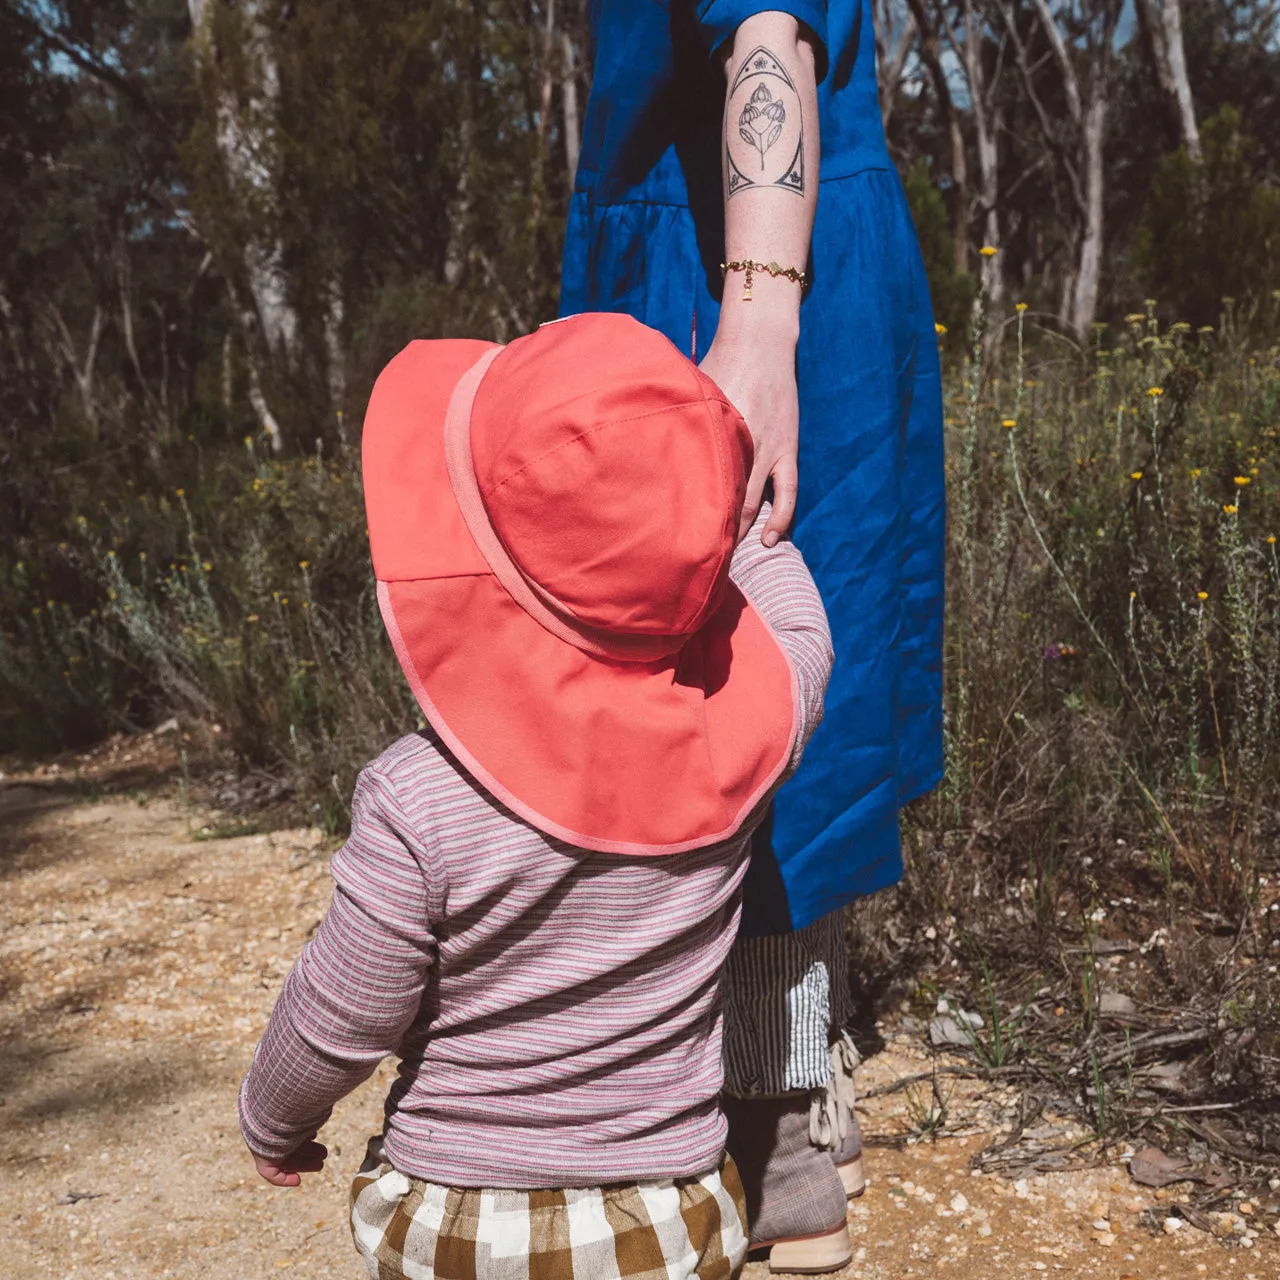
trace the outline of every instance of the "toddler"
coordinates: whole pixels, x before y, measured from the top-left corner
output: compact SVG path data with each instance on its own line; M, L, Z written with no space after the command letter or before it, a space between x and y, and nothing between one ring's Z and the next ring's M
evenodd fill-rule
M747 1252L742 1186L724 1151L719 976L736 930L750 834L820 718L832 651L823 607L798 551L787 541L766 549L757 528L734 550L753 447L745 423L716 387L663 337L626 316L586 314L550 324L506 347L466 340L413 342L377 380L364 428L364 476L373 561L386 628L429 727L394 744L359 775L349 839L333 859L334 893L327 915L288 978L241 1090L241 1126L260 1173L280 1187L321 1166L326 1150L313 1140L335 1105L391 1053L401 1060L384 1125L352 1187L351 1226L371 1277L591 1280L736 1276Z

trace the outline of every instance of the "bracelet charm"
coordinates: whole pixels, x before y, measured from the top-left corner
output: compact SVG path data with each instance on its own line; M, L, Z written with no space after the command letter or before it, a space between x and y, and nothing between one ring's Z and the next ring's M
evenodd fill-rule
M766 263L750 260L734 261L721 263L722 278L730 271L743 271L745 275L742 302L752 302L753 276L755 272L765 272L774 278L784 277L800 285L803 290L807 285L807 276L805 272L794 267L783 267L775 261Z

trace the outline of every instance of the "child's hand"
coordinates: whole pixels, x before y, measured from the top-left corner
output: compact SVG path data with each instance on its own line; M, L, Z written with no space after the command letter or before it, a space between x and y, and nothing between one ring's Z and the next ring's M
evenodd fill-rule
M254 1155L256 1171L272 1185L280 1187L297 1187L301 1181L300 1173L320 1172L328 1153L326 1146L309 1140L278 1162Z

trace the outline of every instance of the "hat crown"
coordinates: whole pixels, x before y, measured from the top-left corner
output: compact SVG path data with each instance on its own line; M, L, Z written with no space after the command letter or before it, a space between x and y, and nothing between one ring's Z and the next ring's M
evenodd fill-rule
M496 359L478 389L471 418L471 449L478 487L494 529L522 574L582 624L619 635L681 637L694 633L721 601L753 450L746 424L716 386L662 336L626 315L592 314L555 322L513 343Z

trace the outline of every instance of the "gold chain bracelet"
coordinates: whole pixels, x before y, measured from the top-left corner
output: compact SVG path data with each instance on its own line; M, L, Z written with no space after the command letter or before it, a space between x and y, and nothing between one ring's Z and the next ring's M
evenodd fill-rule
M745 273L744 289L742 302L752 302L753 273L764 272L775 278L784 277L800 285L803 290L807 285L807 276L805 272L794 267L783 267L775 261L767 263L749 260L731 261L721 264L722 276L726 276L729 271L741 271Z

